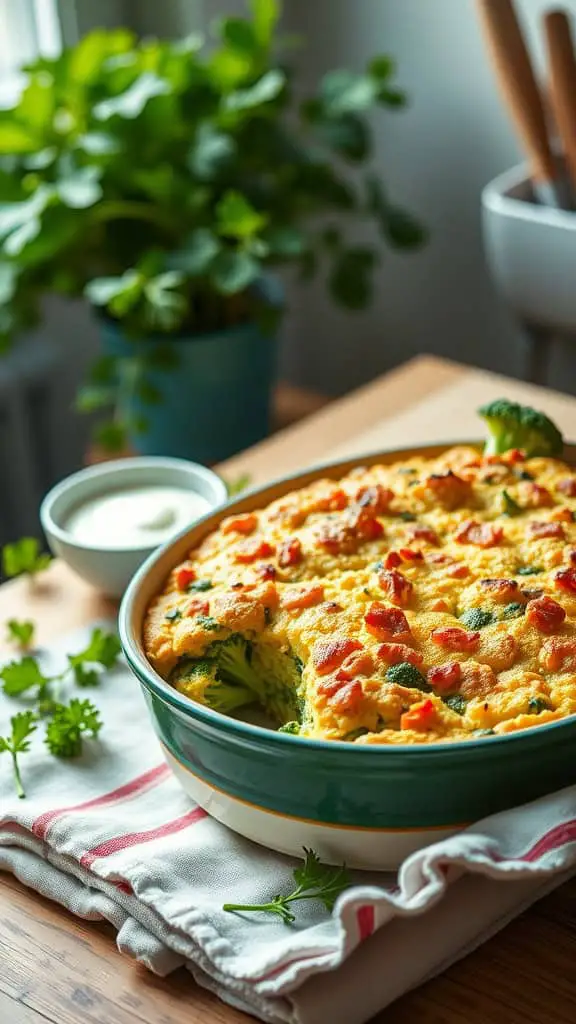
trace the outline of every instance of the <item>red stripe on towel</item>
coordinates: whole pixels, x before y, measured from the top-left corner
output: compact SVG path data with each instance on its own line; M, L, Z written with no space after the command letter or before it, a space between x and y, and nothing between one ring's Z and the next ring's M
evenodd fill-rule
M45 839L48 830L55 820L66 814L82 811L116 802L147 789L152 788L165 778L171 771L165 762L112 791L80 804L59 808L45 812L36 819L31 827L33 832L39 839Z
M93 848L81 857L80 864L85 868L90 868L95 860L110 856L125 849L145 843L174 834L205 818L208 813L201 808L197 807L185 815L150 830L115 837L104 842Z
M374 907L371 905L364 905L357 910L357 921L360 941L363 941L373 934L375 926L375 922Z
M576 841L576 820L572 820L567 822L561 823L552 829L538 840L520 859L524 861L531 862L537 860L542 856L570 842Z

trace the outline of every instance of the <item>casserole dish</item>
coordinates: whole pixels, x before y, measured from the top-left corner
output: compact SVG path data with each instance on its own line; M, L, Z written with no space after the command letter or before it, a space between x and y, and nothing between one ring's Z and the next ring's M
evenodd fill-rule
M247 513L319 478L338 479L356 467L391 463L417 456L434 457L451 448L453 444L377 453L312 469L240 497L203 519L146 561L130 585L120 610L120 634L127 661L141 685L167 760L186 791L214 817L241 834L280 852L299 855L303 846L311 847L328 863L346 862L352 868L389 869L398 865L411 851L447 836L491 813L531 800L576 781L576 766L571 752L576 738L576 720L573 716L504 735L472 738L462 742L388 746L362 745L289 735L223 715L188 698L158 676L145 655L142 633L146 610L175 565L228 515ZM574 462L574 449L568 446L564 458Z

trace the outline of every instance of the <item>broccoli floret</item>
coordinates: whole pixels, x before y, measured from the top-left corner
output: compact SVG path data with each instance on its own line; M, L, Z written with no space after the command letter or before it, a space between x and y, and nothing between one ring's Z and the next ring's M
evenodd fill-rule
M229 713L244 705L254 702L254 692L246 686L233 683L222 679L215 659L208 657L202 658L183 658L171 672L170 681L176 688L190 697L222 713Z
M300 734L300 724L296 721L291 721L279 727L277 731L281 733L296 735Z
M209 647L209 654L214 660L217 666L218 675L223 681L247 687L256 696L262 701L265 697L263 681L253 668L251 664L252 656L252 644L240 634L235 633L223 641L214 643Z
M468 629L475 630L481 629L492 622L494 618L493 612L479 608L472 608L463 612L460 616L460 620Z
M528 703L528 709L530 714L539 714L543 711L547 710L551 710L551 704L545 698L539 697L531 697Z
M212 709L225 714L229 714L233 711L248 704L254 703L254 693L246 687L218 681L206 687L203 696L204 702Z
M211 659L205 658L183 658L177 664L170 674L169 680L173 685L178 687L181 684L198 683L200 684L213 682L216 678L216 664Z
M490 435L485 447L485 455L500 454L512 448L522 448L528 456L555 456L563 453L563 438L556 426L546 415L529 407L520 405L505 399L498 399L481 407L477 412L486 421Z
M460 694L454 694L442 698L444 704L456 713L460 715L464 715L466 708L466 699Z
M430 692L432 688L424 677L415 666L408 662L401 662L390 666L387 670L386 675L387 681L401 685L406 687L419 689L423 692Z
M525 614L526 608L524 604L517 602L513 602L508 604L503 608L502 615L505 619L522 617Z
M518 504L511 496L507 490L503 489L501 492L501 501L503 514L512 517L522 513L522 509Z

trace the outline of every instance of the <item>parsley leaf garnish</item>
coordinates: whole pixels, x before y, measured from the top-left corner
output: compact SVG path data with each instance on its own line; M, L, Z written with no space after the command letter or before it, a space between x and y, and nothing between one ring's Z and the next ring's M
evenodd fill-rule
M2 550L2 561L3 573L8 577L15 577L24 573L32 576L46 569L51 561L51 556L46 553L41 553L38 539L34 537L24 537L13 543L5 545Z
M31 646L34 638L35 628L34 623L28 620L24 620L20 621L15 619L11 619L6 623L7 627L8 639L15 642L21 647L25 649Z
M251 475L245 473L230 481L224 481L226 486L229 498L240 493L250 486L251 480Z
M10 719L11 729L10 735L6 737L0 737L0 753L7 752L11 755L16 794L21 799L25 797L19 766L18 755L27 752L30 747L29 737L36 729L36 715L31 711L25 711L17 714Z
M73 697L68 704L55 704L52 717L47 727L45 738L46 745L52 754L59 757L76 757L82 752L83 735L96 736L103 725L99 718L99 710L88 700L81 701Z
M89 666L99 665L106 669L111 668L115 663L121 650L120 642L115 634L108 633L97 627L92 633L88 646L82 651L75 655L68 655L69 666L73 669L76 684L84 687L98 684L98 674L94 668Z
M289 905L299 900L315 899L320 900L328 911L332 910L338 896L352 884L349 874L344 866L336 868L324 865L314 851L304 848L305 862L294 870L293 875L296 886L292 892L284 896L278 894L269 902L261 904L224 904L222 909L229 912L236 911L273 913L280 917L285 924L290 924L297 920Z
M9 697L18 697L36 687L37 689L36 698L40 699L48 690L51 679L44 675L36 659L29 655L24 657L19 661L14 661L3 666L0 670L0 677L3 681L3 692Z

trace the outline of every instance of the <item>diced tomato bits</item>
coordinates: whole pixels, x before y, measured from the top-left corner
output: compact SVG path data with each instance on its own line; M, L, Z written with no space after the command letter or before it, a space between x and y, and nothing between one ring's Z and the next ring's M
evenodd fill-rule
M464 544L471 544L483 548L489 548L498 545L503 537L503 529L490 523L479 523L474 520L466 520L457 529L454 534L454 540L459 543Z
M378 575L379 586L393 604L400 606L405 606L409 603L413 590L413 584L408 580L396 569L381 571Z
M238 533L245 535L251 534L256 528L258 524L258 519L256 515L252 513L248 513L224 520L221 526L221 531L223 534Z
M438 545L439 541L438 537L435 531L429 527L423 526L413 526L409 528L409 535L412 540L422 541L434 545Z
M374 660L371 654L366 651L358 650L348 655L344 660L336 675L336 679L342 681L347 681L359 676L370 676L375 670Z
M186 609L186 617L205 616L209 614L209 601L199 598L193 598L189 603Z
M276 568L271 564L264 563L256 567L255 571L260 578L264 580L275 580L277 573Z
M343 681L334 676L331 676L318 684L317 689L318 693L329 698L333 696L343 685Z
M556 538L563 539L565 535L563 527L560 523L556 522L538 521L531 521L528 525L528 533L532 539Z
M324 600L324 587L321 585L311 585L313 586L291 587L285 589L281 597L281 606L287 610L295 610L302 609L314 606L320 603Z
M480 632L474 631L468 631L459 627L439 627L431 631L431 638L433 642L447 650L466 652L476 651L480 642Z
M376 514L381 514L386 512L395 496L394 491L379 484L361 487L356 494L355 499L356 503L362 507L369 508Z
M342 510L348 506L349 502L349 497L341 488L335 488L324 495L320 495L314 499L310 510L316 512L330 512Z
M502 464L513 465L525 461L526 457L525 453L523 450L516 448L512 448L501 454L484 456L484 462L488 464Z
M357 679L344 684L329 698L329 702L332 707L344 713L350 713L356 711L362 703L364 694L363 693L362 685Z
M458 563L447 567L446 573L449 577L459 579L468 577L470 571L466 565L462 563Z
M452 509L463 503L470 496L470 483L456 474L449 468L446 472L429 475L425 482L425 488L434 495L435 499L441 504L448 509Z
M424 560L423 553L419 550L405 547L399 548L399 553L403 562L410 563Z
M539 656L540 662L545 669L552 672L561 671L568 671L573 672L576 668L576 640L572 638L553 637L543 643Z
M429 699L415 704L407 711L401 715L400 724L402 729L407 730L426 730L434 726L436 719L436 710L433 702Z
M280 546L278 554L278 564L283 568L299 564L302 560L303 555L301 543L298 538L289 538L283 542Z
M373 602L364 617L367 630L379 639L385 641L403 642L411 639L412 634L404 612L397 608L390 608L378 602Z
M327 613L332 614L336 613L342 610L342 606L337 602L333 601L329 601L324 603L324 609Z
M185 591L190 584L196 579L196 573L190 564L184 564L177 568L175 574L176 586L181 591Z
M312 652L312 660L318 674L325 675L340 667L346 658L353 652L361 649L362 645L359 641L348 637L339 637L334 639L320 640L315 643Z
M508 601L517 600L519 592L519 584L514 580L506 578L484 578L479 581L481 589L497 601Z
M540 632L546 634L551 634L560 629L566 617L566 613L563 607L553 599L547 596L543 596L534 600L529 601L526 607L526 620Z
M534 482L524 482L519 485L519 492L522 506L528 508L534 508L550 506L555 503L548 489Z
M566 522L570 523L574 521L572 510L565 506L556 506L550 514L551 519L556 522Z
M356 528L358 531L361 538L366 541L378 539L380 537L384 535L384 528L382 524L378 519L371 517L364 517L358 524Z
M395 551L390 551L384 558L382 561L383 567L387 570L395 568L402 564L402 560L399 553Z
M416 666L420 666L423 662L423 655L419 652L404 644L400 643L383 643L378 648L376 653L378 657L389 665L397 664L403 662L407 662Z
M443 665L431 667L428 671L427 676L428 682L440 693L446 693L457 689L462 679L462 670L461 665L457 662L448 662Z
M559 491L567 497L576 497L576 477L568 477L560 480L555 483L555 489Z
M566 569L557 572L554 577L554 583L556 588L572 595L576 594L576 569Z
M445 612L449 611L449 606L444 599L438 599L433 602L431 606L431 610L435 612Z
M570 549L567 554L568 559L570 563L570 565L576 567L576 549Z
M255 539L255 541L247 542L236 550L235 556L235 560L242 564L249 564L260 558L264 558L269 557L274 554L275 550L274 546L264 540Z

